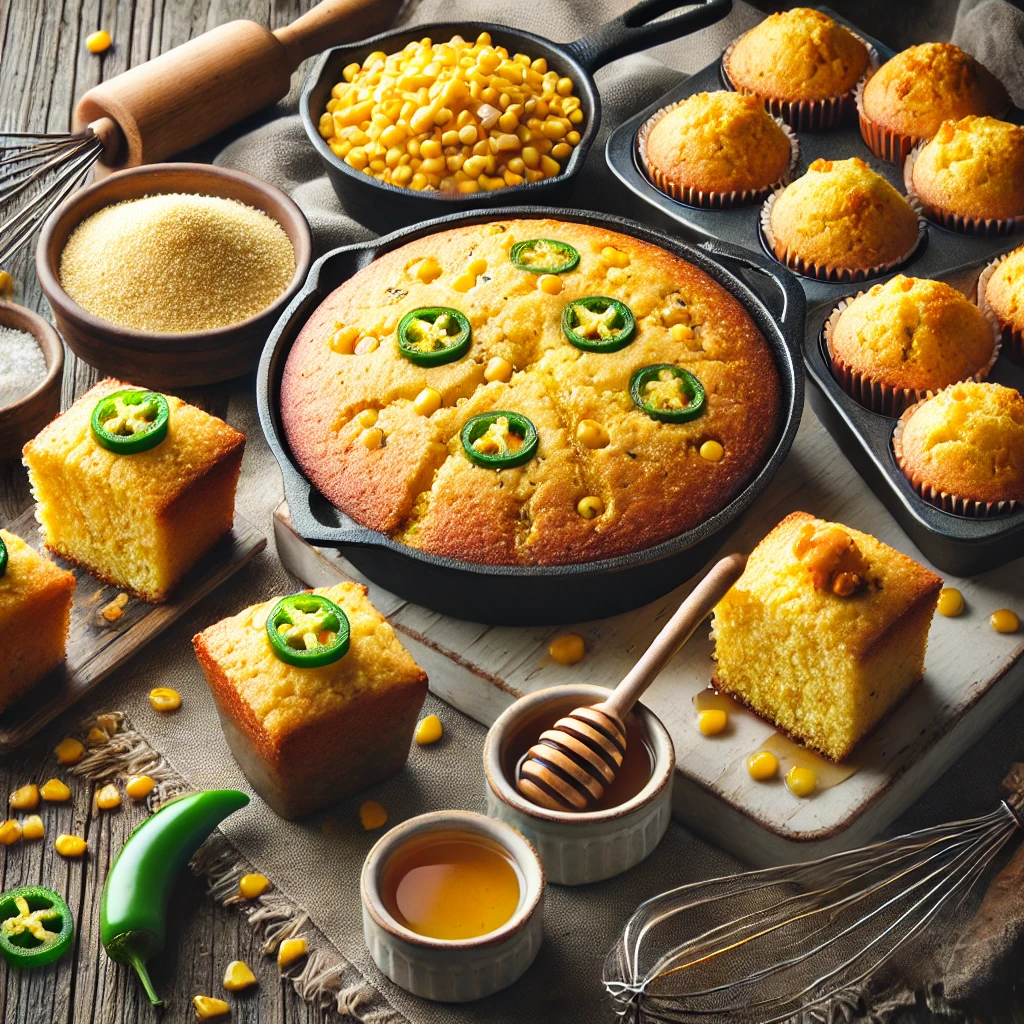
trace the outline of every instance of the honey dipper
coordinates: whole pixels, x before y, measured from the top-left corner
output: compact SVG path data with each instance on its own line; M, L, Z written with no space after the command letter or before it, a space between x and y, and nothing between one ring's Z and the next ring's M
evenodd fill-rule
M607 699L595 705L578 708L542 733L521 764L516 784L520 793L539 806L558 811L584 811L599 800L621 767L626 750L625 718L650 684L687 641L698 626L739 577L746 563L746 555L732 554L717 562L686 598L643 655Z

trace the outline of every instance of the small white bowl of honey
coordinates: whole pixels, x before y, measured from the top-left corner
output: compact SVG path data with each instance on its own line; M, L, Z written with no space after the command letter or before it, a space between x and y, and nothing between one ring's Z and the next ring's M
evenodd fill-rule
M517 981L535 959L542 941L545 874L536 850L521 834L507 824L471 811L445 810L414 817L391 829L373 846L364 863L361 878L364 937L375 964L391 981L417 996L443 1002L466 1002L486 997Z

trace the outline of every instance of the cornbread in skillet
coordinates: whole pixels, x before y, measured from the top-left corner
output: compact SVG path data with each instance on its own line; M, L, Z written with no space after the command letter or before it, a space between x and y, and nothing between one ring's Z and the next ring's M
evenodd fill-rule
M972 219L1007 219L1024 215L1024 128L991 117L970 115L958 121L944 121L936 133L920 150L913 165L913 186L925 206L931 209Z
M680 186L705 191L728 192L766 189L779 180L790 164L792 152L788 137L757 97L729 91L694 94L671 109L654 124L646 138L647 167L652 173Z
M834 359L892 390L935 391L987 371L995 345L993 329L979 309L961 292L943 281L898 276L874 286L842 311L832 333L830 347Z
M919 229L918 217L902 195L860 158L853 157L842 160L817 159L809 165L807 172L779 193L772 206L770 220L776 256L785 263L798 259L816 267L833 267L848 271L866 270L895 262L907 256L917 243Z
M347 614L350 628L350 647L341 659L320 667L296 667L275 657L264 626L277 598L250 607L207 628L193 638L194 647L213 694L231 751L255 789L278 814L289 819L312 812L398 772L406 761L418 715L427 692L427 677L396 637L392 627L369 602L364 586L348 582L311 591L334 602Z
M23 457L37 504L36 512L47 547L105 581L152 603L165 602L176 583L232 527L235 492L246 438L220 419L174 397L165 395L170 412L167 437L150 450L121 455L101 447L90 430L93 410L102 398L134 386L109 378L98 383L24 446Z
M904 417L899 447L899 462L906 475L918 488L929 488L967 501L983 503L1024 502L1024 397L1015 389L992 383L965 382L948 388L909 409Z
M0 578L0 713L29 690L64 659L75 578L72 573L62 569L34 550L15 534L0 529L0 534L8 553L7 570Z
M807 8L796 8L772 14L737 40L729 57L727 74L736 89L766 98L787 101L828 99L849 92L868 67L869 56L865 45L848 30L820 11Z
M755 547L739 580L715 608L712 630L716 663L714 686L736 698L798 740L838 762L847 757L859 741L923 675L927 635L943 580L926 568L873 537L843 525L820 520L802 511L788 515Z
M984 293L984 299L991 311L995 314L1000 325L1019 335L1024 329L1024 245L1016 249L997 265L987 282Z
M759 468L776 437L779 420L779 377L767 343L739 302L701 270L660 248L602 227L540 219L498 221L435 233L385 254L334 291L309 318L289 353L281 386L282 421L291 450L307 476L328 499L358 522L425 551L478 563L565 564L614 556L648 547L701 523L728 504ZM534 423L540 442L535 456L521 466L496 471L475 465L464 452L459 433L471 416L497 410L520 413ZM414 309L443 306L464 312L473 330L467 354L443 365L423 368L401 355L395 336L401 318ZM703 413L686 423L661 423L636 407L628 389L633 371L656 364L671 364L694 372L707 391ZM586 296L606 296L628 304L637 326L632 341L614 351L586 351L569 342L561 324L567 305ZM572 245L580 254L578 267L560 274L527 273L509 259L513 245L537 238ZM706 441L720 443L725 453L716 462L708 458Z

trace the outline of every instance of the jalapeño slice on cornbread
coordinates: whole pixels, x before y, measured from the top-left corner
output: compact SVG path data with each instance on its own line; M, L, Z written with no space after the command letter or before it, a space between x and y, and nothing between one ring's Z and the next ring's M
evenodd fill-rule
M585 296L566 305L562 317L562 327L566 337L576 347L587 351L602 352L615 352L629 344L635 333L636 325L633 312L623 303L616 299L605 296Z
M630 380L630 393L634 403L652 419L672 423L688 422L700 416L704 409L705 401L705 390L699 379L687 369L670 364L656 364L640 368L633 373Z
M446 307L426 307L410 311L400 321L397 333L399 349L403 356L418 366L431 367L442 365L463 357L471 346L471 326L465 315L457 309Z
M169 407L166 399L162 394L140 390L122 390L100 399L95 405L91 418L91 428L96 441L104 448L117 454L134 454L151 449L162 442L167 436L169 419Z
M577 267L580 261L580 253L572 246L567 243L552 239L541 238L525 240L514 244L509 251L510 260L516 268L535 274L558 274L570 272Z
M281 661L300 668L314 668L331 664L344 656L348 651L350 639L350 624L343 610L331 600L320 594L304 592L280 599L267 617L266 630L273 653Z
M518 413L509 411L497 411L473 416L465 425L461 433L462 446L470 460L485 468L502 469L523 465L534 457L539 443L536 428L528 418Z

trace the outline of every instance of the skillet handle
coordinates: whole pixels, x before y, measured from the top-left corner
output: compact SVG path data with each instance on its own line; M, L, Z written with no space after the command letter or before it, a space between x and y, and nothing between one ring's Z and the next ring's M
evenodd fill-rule
M591 34L564 47L589 75L607 63L656 44L665 43L713 24L726 16L732 10L732 0L704 0L690 10L665 21L653 20L680 6L692 5L696 0L643 0L618 17L601 26Z

